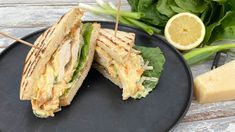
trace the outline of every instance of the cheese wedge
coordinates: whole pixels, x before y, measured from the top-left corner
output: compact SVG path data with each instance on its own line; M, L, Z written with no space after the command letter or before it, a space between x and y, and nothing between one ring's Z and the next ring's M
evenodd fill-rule
M226 64L204 74L198 76L194 81L194 85L195 85L194 89L196 98L197 99L199 103L206 103L222 101L231 100L235 99L235 60Z

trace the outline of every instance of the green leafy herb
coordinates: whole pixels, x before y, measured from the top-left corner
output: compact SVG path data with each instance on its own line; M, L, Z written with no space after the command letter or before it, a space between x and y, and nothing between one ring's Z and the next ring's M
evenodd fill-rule
M157 47L153 48L140 46L135 46L136 49L142 52L141 53L141 54L145 62L148 61L149 61L149 66L153 66L153 70L148 70L144 71L143 76L148 77L158 78L159 79L164 66L165 60L164 56L161 50ZM143 84L147 91L149 92L153 90L156 86L158 82L159 81L147 81L149 80L145 81L144 80Z
M170 7L174 12L178 13L187 12L187 11L179 7L174 5L170 5Z
M140 51L142 56L145 61L149 61L149 65L154 67L152 68L155 70L148 70L144 72L144 76L150 77L154 77L159 78L162 70L163 70L163 67L165 60L164 56L161 50L159 49L161 48L155 47L153 48L141 46L135 46L136 49Z
M185 10L189 11L193 13L201 13L207 8L208 4L208 3L203 0L175 0L175 3L181 8Z
M234 30L230 32L226 32L225 30L234 26L235 26L235 22L234 21L235 17L235 13L230 11L226 13L223 18L222 18L216 22L212 24L207 27L206 28L206 34L204 39L203 44L209 44L216 40L221 40L223 39L223 35L228 36L230 36L226 38L229 39L235 39L235 36L233 32L235 31L235 30ZM218 36L217 33L219 32L222 32L220 33L219 34ZM230 24L228 25L225 24ZM225 33L227 34L224 34Z
M177 13L175 12L170 8L170 3L174 0L158 0L157 7L156 6L157 9L160 13L169 17L173 16L173 15Z
M141 20L147 23L157 26L164 27L167 21L168 21L168 17L164 15L163 15L158 11L156 7L157 5L157 3L152 3L150 6L141 11L142 12L145 14L142 18L141 16Z
M220 26L215 27L214 30L213 30L209 40L208 43L211 43L215 41L222 40L228 40L235 39L235 11L228 11L223 19L220 20L218 25Z
M216 16L216 11L218 10L216 10L218 7L218 3L214 2L210 2L208 5L208 6L203 12L200 17L202 21L203 21L205 25L209 25L211 23L216 19L214 18L218 19L214 16Z

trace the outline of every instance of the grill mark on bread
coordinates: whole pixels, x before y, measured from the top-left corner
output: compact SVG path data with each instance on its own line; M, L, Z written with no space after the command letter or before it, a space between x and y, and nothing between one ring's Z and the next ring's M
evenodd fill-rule
M109 46L111 45L107 45L103 42L105 41L103 41L99 39L98 38L97 43L99 43L108 47L108 48L113 49Z
M34 62L30 62L30 64L28 64L28 60L29 60L28 58L26 62L26 67L27 67L25 71L24 70L24 75L27 77L31 76L32 73L37 64L41 57L40 54L41 52L44 53L46 49L46 42L45 44L46 39L43 39L40 43L40 41L36 44L40 47L42 48L39 50L35 50L32 52L31 53L29 57L30 59L32 55L34 54L35 59ZM47 31L42 34L42 38L49 38L53 33L55 29L56 28L49 28ZM50 42L51 41L47 42L50 43Z
M27 80L24 86L27 86L28 85L28 81Z
M59 24L61 20L62 20L65 15L65 14L59 19L60 20L56 23Z
M28 77L29 76L32 74L33 70L36 66L38 64L39 60L41 57L42 56L39 56L36 63L32 63L34 64L32 70L31 69L28 73Z
M127 38L134 39L128 36L136 37L135 36L135 34L133 33L125 32L121 31L117 31L117 37L121 39L122 37L119 36L123 36ZM105 31L113 35L114 35L114 30L108 29L102 29Z
M26 62L25 60L25 64L26 66L29 60L36 51L34 48L32 52L30 52L30 53L27 57ZM39 46L39 42L38 42L36 43L34 44L38 46Z
M31 61L28 63L27 63L25 71L24 70L23 75L26 75L26 73L30 67L32 63Z
M28 70L26 74L27 77L31 76L32 73L34 69L38 63L41 58L40 54L41 52L39 51L42 51L42 53L45 52L46 48L46 46L47 44L42 41L43 42L39 42L39 44L41 48L41 50L35 50L36 51L34 55L35 55L35 59L33 64L32 62L32 66L29 70L27 69ZM55 28L53 28L52 32L49 32L50 30L47 32L46 30L46 33L44 37L42 38L46 37L50 37L50 36L53 32ZM50 40L48 43L49 43L52 41ZM46 39L42 39L44 40Z
M122 48L126 51L129 52L129 50L127 50L131 48L126 49L126 48L120 45L116 42L115 42L111 39L104 35L100 35L110 41L115 45L117 45L117 46ZM97 40L104 43L105 44L101 39L101 38L98 37ZM129 44L128 46L130 46ZM109 46L108 45L108 47L109 47Z
M36 53L41 51L41 49L37 50L34 49L32 52L30 52L29 56L28 56L26 61L25 62L26 66L28 62L28 61L34 53L35 56ZM50 27L47 31L42 33L40 37L43 38L44 38L45 34L49 34L47 33L51 31L51 29ZM35 45L40 47L42 46L40 46L41 42L36 42Z
M42 47L44 46L40 46L44 44L44 42L48 39L45 39L46 38L51 36L47 35L50 33L48 29L48 32L46 32L44 37L43 38L45 38L39 43L42 44L39 46Z
M62 44L54 46L52 46L52 44L55 44L51 42L54 40L51 40L56 38L54 38L54 34L56 36L60 34L55 33L61 30L57 30L54 28L60 27L64 25L69 24L67 28L69 28L70 30L70 25L73 26L77 23L76 22L81 20L81 14L79 9L74 10L76 11L79 10L78 14L74 12L73 11L72 15L68 15L68 19L76 19L76 21L72 22L68 22L64 21L65 17L67 17L67 13L61 17L59 21L46 31L38 37L34 45L40 47L40 50L32 49L31 50L26 59L24 64L24 68L21 83L21 94L26 88L29 94L31 90L27 87L31 87L32 83L35 81L37 81L38 76L33 76L36 75L41 74L41 72L40 67L36 67L39 63L43 65L44 65L44 62L40 63L42 62L40 60L45 57L49 57L46 53L51 49L49 48L52 47L54 52L54 48L58 47ZM20 95L23 100L26 99L30 99L30 95L28 94L23 94L21 95ZM63 35L68 33L64 31ZM31 78L32 76L34 80L33 79L31 83ZM64 37L60 37L59 40L60 40ZM62 42L57 40L56 42L61 43L59 42ZM37 72L35 72L35 70L40 70ZM78 15L79 16L75 18L76 15ZM77 24L78 27L81 24ZM50 44L51 46L49 47L48 47ZM69 29L66 29L66 30L67 31Z
M97 41L98 46L100 47L99 45L102 45L111 49L112 51L119 52L117 49L120 49L120 52L122 52L125 51L125 49L120 49L120 48L112 48L112 46L110 47L111 46L106 43L107 43L101 40L98 39ZM126 52L128 52L127 50ZM126 53L126 54L128 54Z
M124 41L121 39L117 37L115 38L115 36L111 35L113 36L108 36L105 34L101 32L100 31L101 36L103 36L114 43L115 44L120 45L116 42L114 42L113 38L118 39L117 40L118 42L118 40L122 42L128 46L131 46L131 42L128 42Z
M125 33L121 31L118 31L116 38L114 35L114 31L109 29L104 29L103 32L104 30L107 34L111 34L112 39L114 37L125 43L129 44L130 46L130 42L134 39L128 36L130 36L134 37L134 34L132 33ZM123 38L118 36L120 35L127 39L128 41L121 39Z
M38 62L41 57L39 56L41 52L44 53L45 51L45 47L43 47L47 44L44 43L45 39L42 39L44 40L40 42L40 41L36 44L40 47L42 48L39 50L35 50L31 53L29 58L34 54L35 59L34 62L34 63L32 62L30 62L34 64L32 65L31 63L32 67L32 68L29 69L28 67L29 67L31 66L27 64L27 63L29 59L26 61L26 65L27 69L25 70L24 75L25 73L28 78L32 73L33 69L34 69ZM53 32L55 28L51 28L50 27L47 31L42 34L42 38L45 38L50 36ZM50 43L50 42L51 41L47 42ZM50 30L52 29L52 31Z
M34 62L32 66L27 73L28 78L32 73L34 69L38 63L41 57L40 54L40 52L36 52L35 57L35 58ZM43 47L45 45L44 43ZM44 48L44 50L45 50L45 49Z

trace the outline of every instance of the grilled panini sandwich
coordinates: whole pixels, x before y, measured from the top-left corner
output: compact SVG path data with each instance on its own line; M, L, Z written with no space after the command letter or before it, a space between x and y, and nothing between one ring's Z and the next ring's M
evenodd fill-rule
M155 47L156 48L148 48L134 45L135 38L135 34L121 31L117 32L116 37L114 34L114 30L108 29L100 29L99 35L97 39L97 43L95 55L95 61L93 65L101 74L110 80L115 84L122 88L122 99L125 100L130 97L135 99L139 99L149 94L156 86L158 82L165 60L163 55L159 48ZM159 61L159 65L155 63Z
M92 63L95 50L96 41L100 27L100 25L96 23L89 23L83 24L81 21L81 17L83 16L83 12L78 8L74 8L64 15L62 17L58 22L44 32L35 42L36 46L40 47L40 50L35 49L31 49L28 54L26 58L21 82L20 95L20 100L31 100L32 107L34 114L38 117L45 118L50 116L54 116L54 113L60 110L61 106L65 106L70 104L76 93L80 87L83 81L87 75Z

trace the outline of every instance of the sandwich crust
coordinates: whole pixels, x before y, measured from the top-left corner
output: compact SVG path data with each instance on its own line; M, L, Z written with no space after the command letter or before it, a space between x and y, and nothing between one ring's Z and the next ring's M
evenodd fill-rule
M46 64L48 63L51 57L61 44L64 39L70 32L73 28L78 27L80 26L81 22L81 18L83 14L83 10L82 12L79 8L75 8L70 11L61 17L59 21L54 25L48 29L36 40L34 44L39 47L40 47L40 50L32 48L29 52L26 58L23 70L21 83L20 90L20 99L23 100L31 100L32 94L33 96L33 91L35 83L39 78L45 69Z

